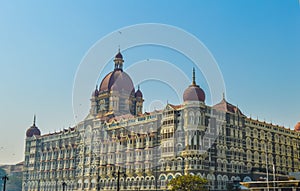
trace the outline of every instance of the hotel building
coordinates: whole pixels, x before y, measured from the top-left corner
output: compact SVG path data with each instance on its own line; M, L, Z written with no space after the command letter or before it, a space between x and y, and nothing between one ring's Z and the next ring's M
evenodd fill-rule
M224 97L219 103L213 106L205 105L205 93L196 83L194 70L192 82L185 90L183 96L183 102L179 105L167 104L162 110L143 113L143 95L140 87L136 91L130 76L122 70L124 61L122 55L119 51L114 59L114 70L105 76L101 83L92 93L90 111L85 119L73 127L54 133L42 134L34 121L32 126L26 131L25 156L23 174L23 191L32 191L75 190L77 191L98 190L110 191L115 190L167 190L167 184L171 179L184 174L194 174L208 179L210 190L226 190L226 183L233 180L248 181L268 176L266 172L270 172L269 179L274 175L276 179L282 178L290 172L299 172L299 141L300 123L296 125L294 130L250 118L244 115L238 107L231 104Z

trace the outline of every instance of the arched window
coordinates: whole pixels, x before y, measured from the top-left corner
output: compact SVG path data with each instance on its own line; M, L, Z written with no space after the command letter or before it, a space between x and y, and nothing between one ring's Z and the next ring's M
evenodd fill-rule
M251 131L249 127L247 127L246 130L246 136L251 136Z
M258 136L258 132L256 128L255 130L254 128L253 133L254 138L257 138Z
M253 144L254 149L258 150L256 149L258 149L258 140L256 139L254 139Z
M195 125L201 125L201 115L200 111L198 111L196 112L195 121Z
M286 159L283 155L282 160L282 166L286 166Z
M194 124L194 114L191 110L189 113L189 121L188 119L189 124Z
M247 153L247 159L248 161L252 161L252 154L250 150L248 150Z
M253 164L249 163L247 165L247 170L249 173L252 169L252 165Z
M222 185L222 177L223 176L219 175L217 177L217 185L218 189L221 189Z
M259 162L259 155L257 151L255 151L254 154L254 160L255 162Z
M280 161L281 163L280 158L277 154L276 156L276 165L280 165Z
M246 140L246 148L251 149L252 145L251 143L251 139L248 137Z
M272 152L272 150L273 146L271 142L269 142L268 145L268 152Z
M265 133L262 129L260 132L260 137L261 139L265 139Z
M261 141L260 144L261 151L265 151L265 148L266 146L264 141Z
M285 145L282 145L281 148L281 154L284 155L285 155Z
M275 134L274 136L275 142L279 142L279 138L278 134Z
M289 137L287 137L286 140L286 144L289 145L290 145L290 141L291 142Z
M223 160L223 171L226 172L227 170L227 161L225 160Z
M261 161L264 165L266 162L266 157L265 153L261 153Z

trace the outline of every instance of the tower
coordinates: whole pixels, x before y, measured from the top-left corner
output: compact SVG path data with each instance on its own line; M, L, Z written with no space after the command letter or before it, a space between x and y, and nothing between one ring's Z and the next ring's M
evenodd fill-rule
M205 104L204 106L205 98L205 94L204 92L196 83L195 69L193 67L192 78L192 84L185 90L183 96L184 104L184 114L185 122L184 120L185 142L185 148L188 150L196 150L198 151L202 149L203 143L202 137L205 130Z
M138 89L135 94L135 111L136 115L141 115L143 110L143 101L144 103L143 95L140 89L140 86L138 86Z
M139 88L136 92L131 78L127 73L123 71L123 62L124 64L123 56L119 49L114 58L114 70L106 75L101 82L99 88L97 87L93 92L91 100L91 104L90 115L94 116L103 117L111 117L129 114L132 115L137 115L142 114L143 106L143 95Z
M27 182L29 178L35 171L39 170L38 166L36 164L36 160L39 156L39 146L41 133L37 126L36 125L36 116L34 115L33 125L29 128L28 128L26 132L25 151L25 157L23 171L23 182ZM28 190L27 185L23 186L23 188L24 191Z

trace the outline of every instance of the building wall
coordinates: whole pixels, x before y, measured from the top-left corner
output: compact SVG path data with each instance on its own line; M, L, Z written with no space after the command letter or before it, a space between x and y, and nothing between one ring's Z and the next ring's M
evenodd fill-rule
M75 129L70 129L57 133L49 134L38 137L34 136L26 139L25 150L25 158L23 172L23 190L62 190L61 186L62 182L66 182L69 186L70 190L74 189L76 184L75 178L76 176L77 140L78 134Z
M24 191L43 190L62 190L62 183L66 182L68 190L115 190L117 186L117 177L119 171L120 188L124 190L157 190L165 190L168 181L173 178L185 174L201 175L209 180L211 190L226 190L226 182L236 180L246 180L250 178L253 170L263 171L268 163L268 171L272 173L274 168L277 174L285 174L299 171L299 134L295 131L249 118L238 112L234 113L216 110L199 102L186 102L179 106L175 106L168 104L164 110L135 117L124 118L120 117L107 120L95 117L89 117L73 128L56 133L39 136L35 136L26 139L23 186ZM267 175L261 171L262 176Z

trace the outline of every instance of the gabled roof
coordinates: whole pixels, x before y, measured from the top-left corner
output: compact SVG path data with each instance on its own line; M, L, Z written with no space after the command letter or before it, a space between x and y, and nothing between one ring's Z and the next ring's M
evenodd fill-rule
M182 108L182 105L177 105L169 104L169 102L165 108L166 109L170 109L177 110Z
M214 109L221 111L232 113L241 114L239 115L244 115L238 107L233 105L225 100L225 98L223 98L221 102L213 106Z

